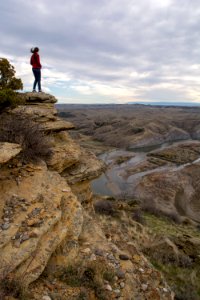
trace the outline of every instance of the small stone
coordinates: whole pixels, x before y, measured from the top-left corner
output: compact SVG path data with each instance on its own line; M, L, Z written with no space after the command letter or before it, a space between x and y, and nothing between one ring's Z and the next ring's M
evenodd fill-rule
M4 230L5 230L9 229L10 225L9 223L5 223L0 227Z
M39 235L35 232L31 232L29 235L30 238L37 238L38 236Z
M168 289L164 288L163 287L163 292L168 293Z
M123 282L122 283L121 281L120 286L122 289L125 287L125 283Z
M21 238L21 242L23 242L29 239L30 238L28 233L25 233Z
M103 250L99 249L95 249L95 254L99 256L104 256L104 254Z
M90 254L91 250L90 248L84 248L86 249L82 249L81 252L85 254Z
M9 222L10 219L8 218L4 218L4 219L5 222Z
M48 296L44 296L43 295L42 300L53 300Z
M121 293L119 289L115 289L114 292L115 294L119 295Z
M69 192L71 190L69 189L63 189L62 192Z
M116 274L119 279L124 279L125 277L125 272L120 269L118 270L117 270Z
M148 289L148 285L146 284L142 284L142 286L141 286L143 291L146 291Z
M140 268L139 267L139 271L142 273L144 273L144 269Z
M112 255L114 254L109 254L107 257L108 259L114 261L115 259L116 258Z
M119 257L121 260L129 260L130 259L128 255L124 254L120 254Z
M19 239L20 237L20 232L17 232L15 236L15 239Z
M41 210L41 208L35 208L31 213L32 216L35 216L39 214Z
M34 219L30 219L27 221L27 225L30 226L36 225L35 224L39 221Z
M90 258L91 261L95 261L96 259L96 255L93 253Z
M112 287L108 284L105 285L105 290L110 291L112 291Z

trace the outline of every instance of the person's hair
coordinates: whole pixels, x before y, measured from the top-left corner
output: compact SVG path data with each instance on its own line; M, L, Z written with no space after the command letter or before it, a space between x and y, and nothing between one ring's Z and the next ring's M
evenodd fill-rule
M31 50L31 53L35 53L39 51L39 48L37 47L33 48L35 47L31 48L30 52Z

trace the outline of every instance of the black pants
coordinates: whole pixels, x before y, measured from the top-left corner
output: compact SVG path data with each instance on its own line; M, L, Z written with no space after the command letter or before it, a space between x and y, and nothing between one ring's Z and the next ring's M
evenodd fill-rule
M37 83L38 85L38 90L41 91L41 69L35 68L31 69L33 70L33 72L35 79L33 86L33 90L37 89L36 88Z

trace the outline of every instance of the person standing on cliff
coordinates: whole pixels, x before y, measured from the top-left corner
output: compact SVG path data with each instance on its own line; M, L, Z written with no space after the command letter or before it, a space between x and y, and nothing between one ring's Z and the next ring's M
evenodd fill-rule
M33 86L33 92L36 92L36 87L38 84L38 91L41 92L42 92L41 87L41 69L42 67L40 61L40 57L38 53L39 52L39 48L37 47L33 48L31 48L31 53L33 53L30 60L30 64L32 65L32 69L34 76L35 80Z

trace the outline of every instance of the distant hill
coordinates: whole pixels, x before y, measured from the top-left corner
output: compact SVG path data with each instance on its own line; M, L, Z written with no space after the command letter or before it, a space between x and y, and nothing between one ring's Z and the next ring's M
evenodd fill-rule
M180 106L187 107L185 106L193 107L200 106L200 103L190 102L128 102L128 104L140 104L145 105L162 106Z

